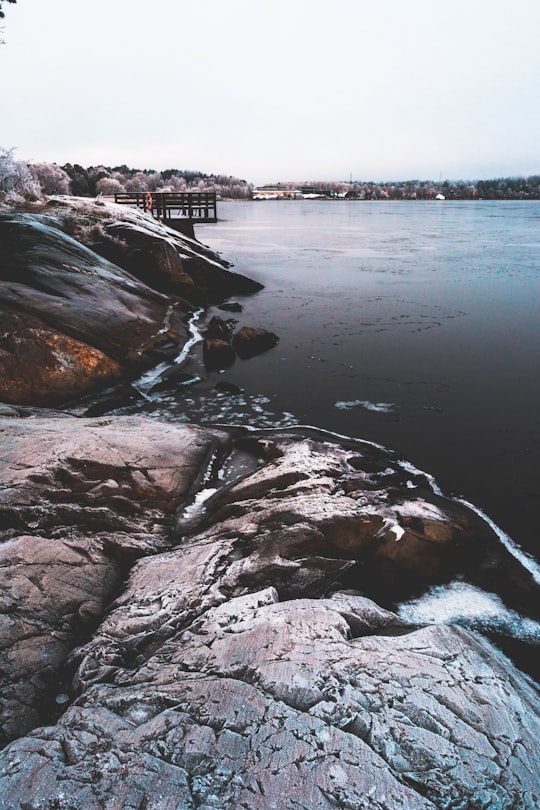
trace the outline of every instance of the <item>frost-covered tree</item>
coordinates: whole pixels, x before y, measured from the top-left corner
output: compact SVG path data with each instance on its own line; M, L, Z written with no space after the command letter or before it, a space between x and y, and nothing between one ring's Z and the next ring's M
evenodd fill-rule
M124 185L117 179L113 177L108 177L100 179L97 183L96 188L97 192L106 195L113 195L117 193L121 193L125 191Z
M34 163L29 166L30 171L40 186L43 194L49 195L62 194L66 195L71 193L71 183L70 178L66 171L57 165L43 162L44 163Z
M9 204L22 202L26 200L36 200L41 196L40 187L38 183L28 167L23 161L19 161L14 158L14 149L4 149L0 148L0 201Z
M125 186L126 191L131 192L143 192L147 190L147 176L142 172L136 172L130 179L126 181Z
M146 181L146 190L152 192L157 191L162 184L162 178L160 172L151 172L147 174Z
M178 175L172 175L167 183L167 188L175 192L187 192L187 186L186 182L184 178Z

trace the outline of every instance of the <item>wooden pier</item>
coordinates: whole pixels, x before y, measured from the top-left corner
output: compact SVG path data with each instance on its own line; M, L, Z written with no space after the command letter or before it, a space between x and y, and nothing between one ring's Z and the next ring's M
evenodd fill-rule
M155 218L170 226L179 230L184 230L183 226L188 224L217 223L216 192L142 192L128 193L115 193L114 198L116 203L127 205L145 210Z

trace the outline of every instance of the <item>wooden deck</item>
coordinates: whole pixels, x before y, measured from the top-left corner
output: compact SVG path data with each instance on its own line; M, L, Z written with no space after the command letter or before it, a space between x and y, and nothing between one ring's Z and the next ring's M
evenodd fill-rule
M155 218L161 220L165 224L175 226L179 221L195 223L213 223L217 222L216 192L161 192L147 193L143 192L129 193L115 193L114 198L116 203L127 205L145 210Z

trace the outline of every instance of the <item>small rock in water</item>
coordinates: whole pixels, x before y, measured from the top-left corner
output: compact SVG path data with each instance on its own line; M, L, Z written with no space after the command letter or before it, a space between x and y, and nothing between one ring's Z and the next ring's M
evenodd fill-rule
M210 321L204 334L207 339L219 339L228 341L231 338L235 323L235 321L229 320L225 321L221 318L215 315Z
M243 326L233 338L233 346L238 355L241 359L248 359L254 356L262 353L276 346L280 339L273 333L263 329Z

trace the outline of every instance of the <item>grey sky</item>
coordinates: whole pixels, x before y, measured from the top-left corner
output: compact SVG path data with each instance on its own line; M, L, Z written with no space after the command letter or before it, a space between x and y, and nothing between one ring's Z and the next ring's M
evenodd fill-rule
M464 179L540 173L540 0L271 0L77 0L18 0L17 5L5 5L4 45L0 47L1 80L0 147L17 147L17 157L30 160L114 165L123 163L140 168L188 168L235 175L256 183L284 180L332 179Z

